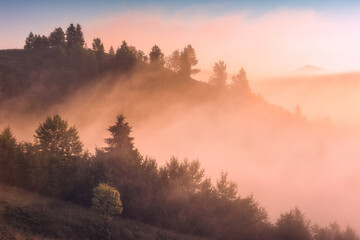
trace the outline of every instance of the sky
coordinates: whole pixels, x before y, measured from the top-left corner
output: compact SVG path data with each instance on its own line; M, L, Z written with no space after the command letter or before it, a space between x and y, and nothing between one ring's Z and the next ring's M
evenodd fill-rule
M65 30L70 23L81 23L87 44L91 46L92 39L100 36L107 50L113 45L115 49L125 40L147 54L154 44L158 44L166 56L190 43L195 48L199 61L198 67L204 71L198 77L207 79L207 73L211 73L213 64L221 59L226 62L229 74L236 73L243 66L252 80L287 74L304 65L316 65L332 72L360 71L360 18L360 0L333 1L311 1L307 0L297 1L266 0L248 1L204 1L200 0L168 1L152 1L148 0L132 1L117 1L113 0L103 1L32 1L18 0L8 1L0 0L0 49L22 48L26 37L30 31L39 34L47 35L56 27L61 27Z

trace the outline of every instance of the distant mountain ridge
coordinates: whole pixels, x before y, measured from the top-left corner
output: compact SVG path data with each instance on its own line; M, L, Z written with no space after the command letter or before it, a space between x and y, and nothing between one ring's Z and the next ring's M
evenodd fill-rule
M329 72L325 69L317 66L311 65L305 65L299 68L294 71L295 74L319 74Z

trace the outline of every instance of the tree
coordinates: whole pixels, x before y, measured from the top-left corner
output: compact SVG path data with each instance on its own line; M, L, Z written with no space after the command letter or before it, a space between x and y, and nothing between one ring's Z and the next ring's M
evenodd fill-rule
M160 176L163 182L168 183L169 190L173 191L173 195L184 197L189 197L185 195L193 194L200 191L203 186L204 177L204 169L200 169L200 162L196 160L192 161L184 160L183 162L179 162L175 157L172 157L169 162L166 163L165 166L160 169Z
M43 35L43 36L35 34L35 36L31 31L29 35L26 39L24 49L41 49L48 48L49 46L49 41L47 37Z
M115 65L115 69L116 68L123 71L129 70L136 64L137 58L136 60L136 55L127 44L124 40L120 48L117 49L114 61Z
M244 92L248 92L252 91L250 89L249 82L248 82L246 73L244 69L245 68L241 68L238 74L232 76L232 84L234 88L239 89Z
M235 200L237 196L237 184L234 182L230 181L229 182L227 178L229 173L221 171L220 179L217 180L216 188L216 192L218 196L219 199L224 200Z
M82 144L79 138L78 133L75 127L69 127L67 121L63 120L59 115L54 115L46 118L44 122L39 125L35 132L35 145L40 154L39 159L46 164L41 164L41 167L47 169L47 177L48 181L45 192L50 195L53 196L66 199L70 197L75 186L77 170L77 163L81 157L82 153Z
M43 153L53 155L55 154L59 156L68 157L79 157L82 152L82 148L83 144L81 142L76 129L75 126L69 128L67 121L63 120L59 115L55 114L55 115L47 117L45 121L39 125L39 126L35 131L35 143Z
M6 127L0 135L0 179L1 181L11 185L15 184L16 179L17 161L17 145L16 140L11 131L9 127Z
M49 43L50 47L63 47L65 44L65 34L61 27L57 28L54 28L56 29L52 32L50 34L48 40L49 38Z
M185 47L184 47L183 51L175 50L166 60L166 66L171 70L178 73L187 78L190 78L192 74L196 74L201 70L197 69L193 69L193 68L198 62L194 48L193 48L190 44Z
M81 26L82 25L78 24L77 23L76 28L72 22L67 29L66 32L66 39L68 47L73 47L73 46L81 48L83 48L85 42Z
M169 69L173 71L178 73L180 70L180 52L179 50L175 50L171 55L166 58L165 62L165 66Z
M92 208L100 213L102 217L103 221L103 227L107 235L107 239L110 240L111 233L109 229L108 224L112 219L114 215L119 215L122 213L123 209L122 203L120 197L120 193L114 188L101 182L98 186L93 189Z
M105 51L103 43L102 43L100 38L95 38L93 41L92 45L92 49L96 52L101 54L105 53Z
M292 209L288 212L284 214L281 214L280 218L277 220L276 225L276 231L277 239L282 240L311 240L310 223L307 219L306 221L304 214L297 208L293 208L295 209Z
M179 67L180 65L179 73L185 77L186 77L190 78L192 74L197 74L200 70L191 68L196 65L197 65L198 61L196 57L196 54L194 49L189 43L183 50L180 55L180 62Z
M214 64L213 71L213 76L210 77L209 82L211 84L217 87L225 87L226 85L227 75L226 68L226 64L223 62L225 61L219 61Z
M115 52L113 46L110 46L109 53L110 55L114 56L115 54Z
M164 55L161 50L157 45L154 45L152 48L150 54L149 52L150 62L151 64L159 66L163 66L165 62L164 59Z
M78 45L82 48L83 47L85 42L83 34L81 25L79 24L77 24L76 27L76 40L78 41L76 41Z
M25 41L25 44L24 49L31 49L33 48L34 36L34 35L31 31Z

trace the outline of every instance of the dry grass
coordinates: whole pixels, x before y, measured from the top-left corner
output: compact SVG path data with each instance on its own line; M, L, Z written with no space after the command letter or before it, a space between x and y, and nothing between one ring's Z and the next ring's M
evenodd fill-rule
M97 213L87 208L74 204L61 201L4 185L0 185L0 240L11 239L22 240L29 239L33 240L58 239L103 239L104 237L100 230L100 219ZM200 238L193 236L176 233L135 221L118 217L113 220L111 225L112 239L142 239L147 240L164 239L199 240Z

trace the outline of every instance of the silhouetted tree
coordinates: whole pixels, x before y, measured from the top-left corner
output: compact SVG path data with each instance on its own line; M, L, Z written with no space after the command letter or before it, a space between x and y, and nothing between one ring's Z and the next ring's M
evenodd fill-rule
M66 39L68 47L78 47L83 48L85 42L81 26L82 25L78 24L77 23L76 28L72 22L67 29L66 32Z
M124 40L120 48L118 48L116 53L114 61L115 63L115 68L123 71L130 70L136 63L136 55L127 44Z
M313 226L312 229L313 234L312 239L315 240L358 240L360 239L355 230L348 226L347 226L345 230L341 231L339 224L335 222L331 223L330 223L329 227L320 227L317 225Z
M67 121L63 120L58 114L51 116L47 117L45 121L39 125L35 132L35 143L39 146L39 150L47 154L54 154L59 155L65 157L80 156L82 152L82 144L79 138L77 130L74 126L69 128Z
M219 61L214 64L213 71L213 76L211 76L209 80L209 84L213 85L217 87L225 87L226 85L227 76L226 67L226 63L225 65L224 61Z
M31 49L44 49L49 47L49 41L47 37L43 35L43 36L35 34L32 41Z
M191 75L196 74L201 70L191 68L196 65L197 65L198 61L196 57L196 54L194 49L190 44L186 46L180 54L180 62L179 67L180 65L179 73L186 77L191 77Z
M165 62L164 59L164 55L161 50L157 45L154 45L151 50L149 54L150 59L150 63L154 65L161 66L163 66Z
M101 53L105 53L105 51L103 43L102 43L100 38L95 38L93 41L92 45L92 49L96 52Z
M297 208L295 208L284 214L281 214L280 218L277 220L276 225L276 235L277 239L282 240L311 240L310 224L308 220L305 219L304 214Z
M198 73L200 70L196 69L192 69L198 62L194 48L189 44L180 52L179 50L175 50L166 60L166 67L173 71L178 73L185 77L185 78L189 78L194 74Z
M217 181L216 186L216 193L219 198L223 200L235 200L237 197L237 184L234 182L228 180L228 173L222 171L220 177Z
M75 185L76 177L76 163L82 155L82 144L79 138L78 133L75 127L69 127L67 121L63 120L59 115L54 115L46 118L44 122L39 125L35 132L35 143L40 152L42 157L47 161L48 175L49 181L47 187L47 193L54 196L66 199L71 192Z
M110 55L114 56L115 54L115 52L113 46L110 46L109 53Z
M34 35L31 31L25 41L25 44L24 49L31 49L33 48L34 36Z
M57 28L56 27L54 31L50 33L49 38L49 43L50 47L61 47L65 46L65 34L61 27Z
M14 185L17 177L16 175L17 165L17 158L18 153L16 140L11 131L9 127L6 127L0 135L0 181L1 181L8 184Z

